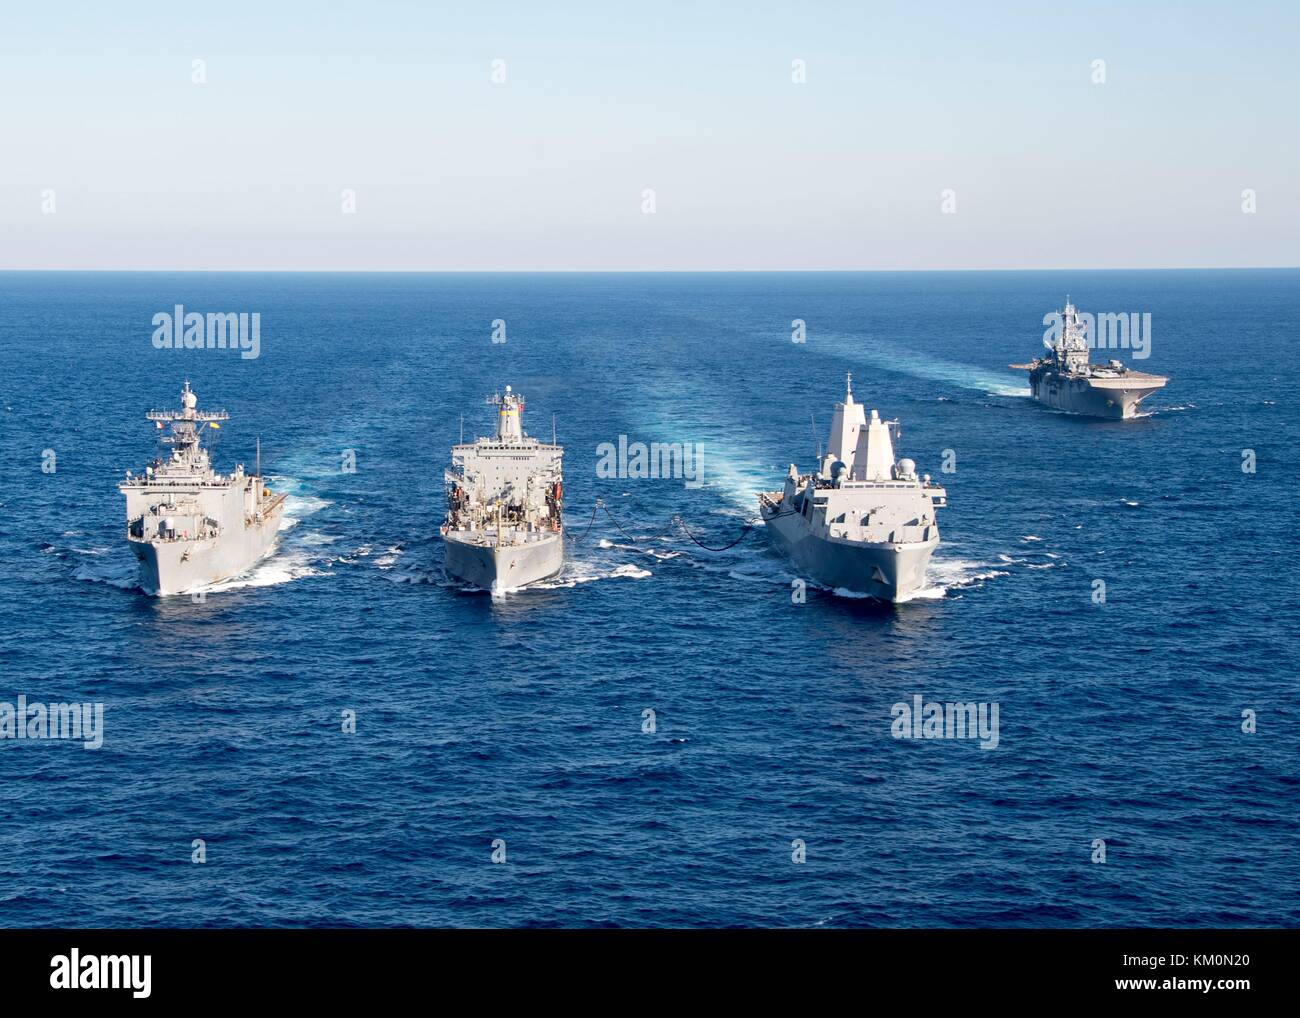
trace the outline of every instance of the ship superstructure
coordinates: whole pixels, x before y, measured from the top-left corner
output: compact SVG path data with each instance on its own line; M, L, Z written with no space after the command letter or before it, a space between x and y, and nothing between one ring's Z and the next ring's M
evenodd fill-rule
M141 586L148 592L163 595L189 592L236 576L248 570L271 549L281 522L285 497L264 487L259 464L253 474L246 474L241 463L229 474L217 474L199 437L206 428L218 429L230 416L224 411L198 411L197 397L186 381L182 390L180 410L151 410L145 417L166 434L160 440L171 447L170 457L154 459L140 476L128 472L118 487L126 498L127 540L139 562Z
M447 515L441 531L445 547L444 566L448 574L483 589L498 593L553 576L563 565L562 447L554 442L546 444L523 433L524 398L507 385L504 393L489 397L487 402L498 410L496 434L452 447L452 467L445 472Z
M1026 364L1010 364L1011 369L1028 371L1031 393L1034 399L1056 409L1091 416L1114 419L1127 419L1137 416L1139 403L1168 382L1167 377L1132 370L1114 358L1103 364L1091 364L1087 331L1078 311L1067 296L1065 308L1060 313L1061 327L1053 338L1043 340L1050 353Z
M897 421L883 421L874 408L868 419L864 406L853 399L851 373L847 379L845 400L835 405L828 446L814 473L802 474L791 464L783 490L758 494L760 512L774 543L800 571L824 586L865 594L887 601L903 601L926 587L926 567L940 540L936 509L946 506L946 490L925 476L919 476L912 459L894 459L893 438L897 437Z

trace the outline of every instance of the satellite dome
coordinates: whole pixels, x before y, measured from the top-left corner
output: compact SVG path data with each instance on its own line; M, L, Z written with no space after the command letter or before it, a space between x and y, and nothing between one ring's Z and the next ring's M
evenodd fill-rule
M915 462L908 458L903 458L898 461L898 467L899 475L903 477L911 477L915 476L916 466Z
M188 390L182 394L182 402L185 409L192 409L196 406L197 400L196 394Z

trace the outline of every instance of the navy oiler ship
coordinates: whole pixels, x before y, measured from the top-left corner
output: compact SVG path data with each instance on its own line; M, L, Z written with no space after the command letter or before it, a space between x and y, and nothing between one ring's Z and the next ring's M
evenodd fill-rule
M562 446L527 436L522 430L523 398L506 385L504 393L488 397L488 403L497 407L497 434L452 448L452 468L446 471L447 517L440 530L444 543L444 567L447 573L482 589L499 593L556 575L563 565Z

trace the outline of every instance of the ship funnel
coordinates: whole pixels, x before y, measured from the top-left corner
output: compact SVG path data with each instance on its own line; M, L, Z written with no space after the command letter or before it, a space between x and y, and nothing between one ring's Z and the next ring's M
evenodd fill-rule
M497 440L507 442L520 440L523 436L521 421L524 404L523 398L512 390L512 386L506 386L504 396L495 396L489 401L498 406L498 423L496 436Z

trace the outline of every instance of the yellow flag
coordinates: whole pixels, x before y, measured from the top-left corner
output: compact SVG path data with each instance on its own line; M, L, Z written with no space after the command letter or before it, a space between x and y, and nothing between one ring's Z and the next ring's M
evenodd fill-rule
M220 425L216 422L209 422L209 426L214 429L219 429Z

